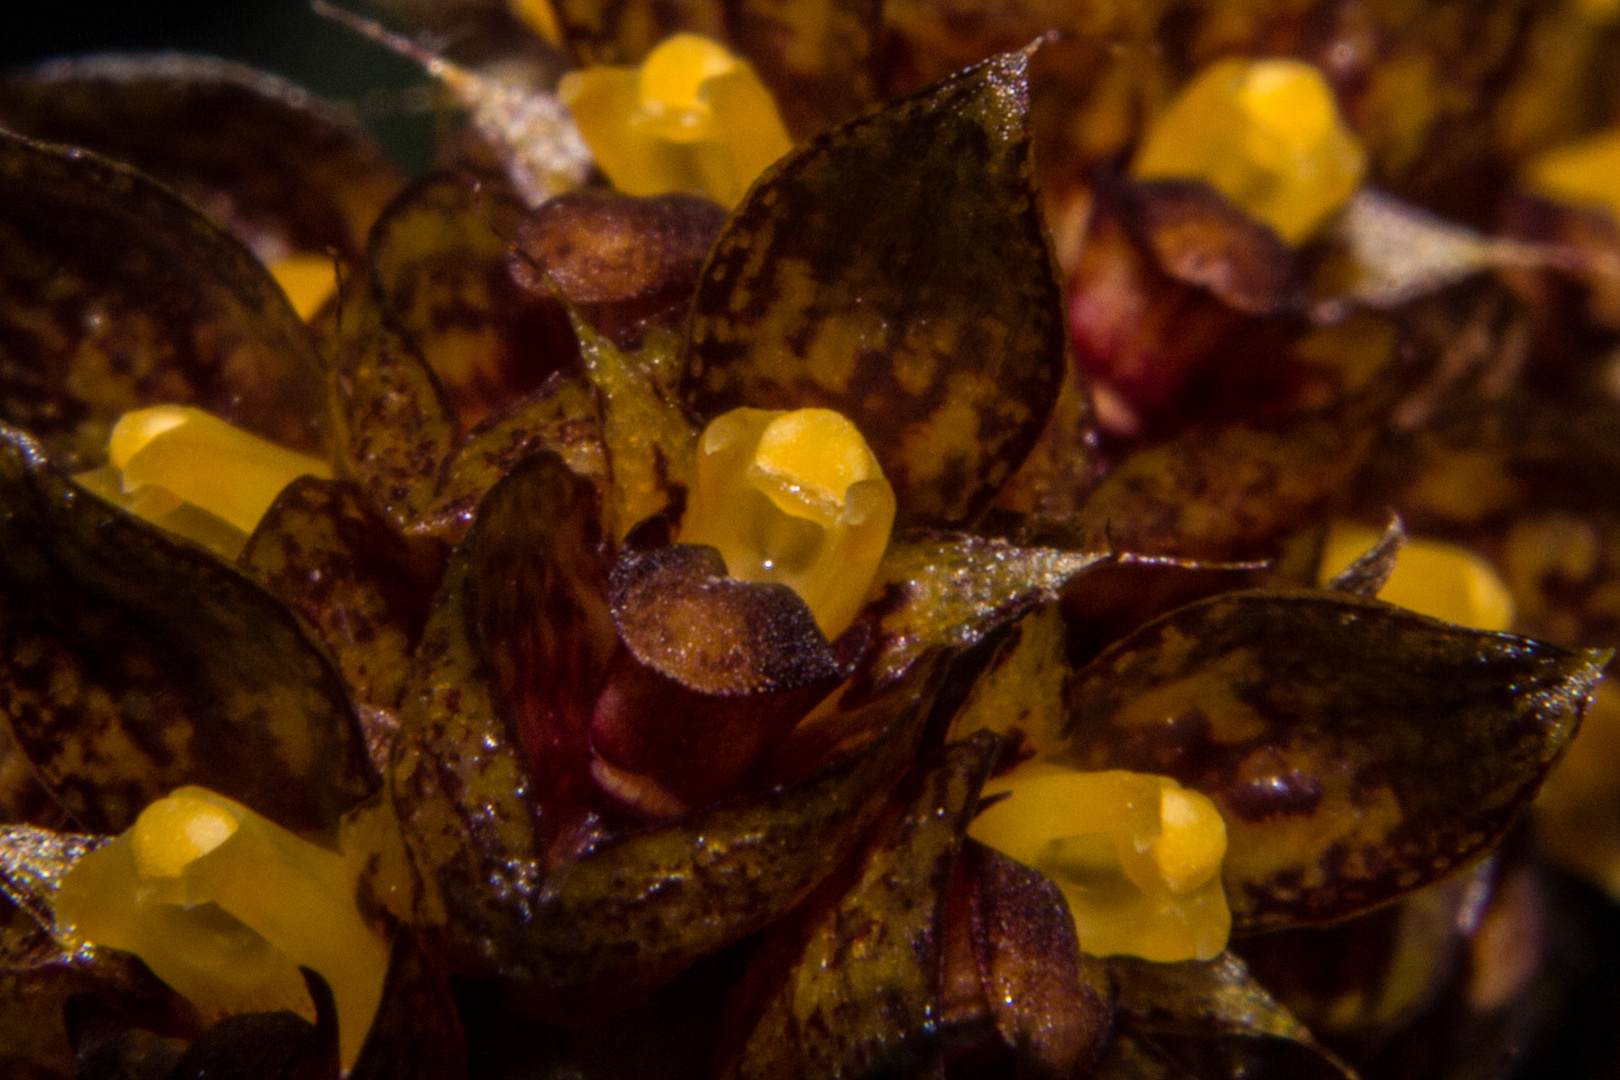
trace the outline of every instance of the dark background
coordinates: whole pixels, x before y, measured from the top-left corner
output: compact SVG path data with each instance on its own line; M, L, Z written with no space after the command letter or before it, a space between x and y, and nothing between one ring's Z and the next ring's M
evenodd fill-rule
M102 52L180 51L225 57L280 74L328 99L344 105L380 137L392 154L415 172L424 169L433 119L421 108L427 79L418 67L312 12L306 0L124 0L115 4L82 0L0 0L0 66L14 68L57 57ZM364 4L348 3L358 11L372 13Z

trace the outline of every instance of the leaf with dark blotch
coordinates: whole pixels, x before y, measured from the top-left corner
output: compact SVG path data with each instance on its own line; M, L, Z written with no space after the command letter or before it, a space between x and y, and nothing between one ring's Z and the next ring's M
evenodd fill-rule
M444 552L433 541L408 542L377 513L354 483L303 477L284 489L259 523L237 565L303 618L333 655L356 702L382 709L394 709L403 691L406 671L442 569Z
M587 374L601 396L602 425L611 479L610 493L604 508L606 529L619 540L637 524L650 516L666 512L677 519L684 510L687 491L691 482L699 433L679 406L666 397L658 376L669 340L651 336L641 352L626 352L576 318L575 325Z
M1151 555L1167 555L1208 560L1238 559L1266 555L1276 539L1306 522L1348 481L1373 445L1375 425L1346 415L1310 413L1242 423L1214 430L1194 428L1170 443L1142 449L1129 456L1097 486L1076 517L1076 524L1088 541Z
M801 945L779 976L773 993L762 996L753 1028L720 1073L727 1080L754 1078L817 1080L857 1076L923 1077L939 1072L942 1050L938 1027L944 969L944 922L954 867L981 787L999 751L999 739L984 733L948 748L941 760L902 789L902 802L880 821L847 889L809 910L803 926L787 924L773 932ZM759 953L766 963L774 962L781 950L768 936ZM769 977L757 972L743 977L758 982Z
M812 135L864 113L878 98L873 77L882 19L881 0L815 0L811 3L786 3L781 0L743 0L728 4L730 36L770 88L790 130L801 136Z
M1045 604L1021 616L1007 630L951 720L946 741L968 737L983 728L1003 737L1008 747L997 771L1008 770L1019 762L1057 749L1067 722L1062 695L1070 669L1067 660L1067 628L1058 604Z
M103 845L108 838L67 834L26 826L0 826L0 908L10 908L0 928L0 968L20 968L59 958L67 944L56 924L52 901L61 880L84 855Z
M992 58L912 97L823 135L786 157L756 185L734 214L707 264L694 302L686 386L694 407L706 420L741 405L768 409L826 406L847 415L866 437L897 495L899 524L963 525L975 519L1022 462L1044 429L1063 376L1065 334L1062 301L1031 176L1026 118L1028 56L1020 51Z
M271 251L333 252L358 265L369 227L405 179L364 132L337 109L276 76L215 58L169 54L148 56L105 56L55 61L0 79L0 124L33 138L85 147L140 168L213 213L247 245L267 257Z
M680 193L638 198L597 191L567 193L546 201L521 223L510 258L512 276L527 289L549 296L556 289L599 331L621 348L631 348L642 339L649 323L674 330L682 325L703 263L728 216L724 208L706 198Z
M1041 874L988 847L969 841L962 855L971 885L971 928L975 955L986 1000L1002 1039L1015 1051L1019 1075L1037 1080L1064 1080L1077 1075L1100 1054L1111 1030L1114 1008L1111 980L1099 961L1081 955L1073 920L1061 890Z
M65 469L102 464L111 424L126 410L158 403L194 404L283 445L324 455L325 379L311 336L263 265L241 244L174 193L142 174L84 151L42 145L0 132L0 346L0 417L31 431Z
M345 473L355 478L372 499L403 531L419 528L430 515L441 470L459 441L459 423L442 386L417 349L385 320L373 290L359 289L353 299L344 299L339 334L333 346L331 408L340 425L339 459Z
M1068 584L1089 570L1115 558L1103 548L1091 551L1066 551L1049 548L1023 548L998 540L969 536L944 536L890 543L874 586L880 617L876 657L869 669L879 683L904 669L918 655L934 647L963 648L983 638L985 634L1043 602L1054 600Z
M719 0L694 0L676 5L656 0L558 0L552 5L565 49L578 64L639 64L656 45L677 31L688 30L718 40L724 40L723 5Z
M88 831L115 833L129 827L146 804L185 784L199 784L236 799L283 826L334 842L340 816L376 786L345 686L329 661L280 602L203 550L167 536L84 493L49 467L37 445L16 431L0 429L0 632L0 704L46 785Z
M1487 853L1528 800L1579 724L1609 653L1573 652L1511 636L1471 631L1379 603L1333 593L1255 593L1223 596L1181 609L1141 629L1074 674L1066 695L1071 727L1063 759L1081 769L1121 768L1170 775L1216 800L1228 827L1228 847L1223 874L1237 932L1254 931L1342 919L1429 883Z
M596 394L590 383L581 376L556 373L534 394L486 420L467 435L445 466L431 507L418 529L452 543L461 541L472 524L479 502L498 480L529 455L546 449L559 455L573 472L591 480L600 490L607 487L607 468Z
M441 174L418 181L396 198L374 228L368 250L371 287L390 323L419 351L439 379L463 425L470 426L539 388L550 374L573 360L575 352L565 312L553 298L523 289L508 268L508 251L527 209L505 186L457 174Z
M567 820L592 800L588 735L593 706L604 685L617 641L608 601L608 569L598 519L598 496L590 481L573 474L557 455L544 451L521 462L485 498L467 544L471 587L470 605L480 656L487 658L494 681L495 700L505 715L510 736L524 752L533 796L544 814ZM547 845L557 836L558 820L542 822Z
M1376 598L1395 570L1399 556L1407 541L1405 529L1399 515L1391 515L1390 521L1377 543L1329 581L1326 587L1331 590L1365 598Z
M380 1003L366 1040L348 1076L350 1080L460 1080L467 1075L467 1054L461 1025L446 977L426 958L413 933L402 927L396 934Z
M1125 187L1135 226L1165 272L1177 280L1206 288L1233 309L1252 315L1274 315L1295 306L1300 298L1299 270L1292 250L1270 227L1246 214L1204 182L1191 180L1159 180L1129 183Z

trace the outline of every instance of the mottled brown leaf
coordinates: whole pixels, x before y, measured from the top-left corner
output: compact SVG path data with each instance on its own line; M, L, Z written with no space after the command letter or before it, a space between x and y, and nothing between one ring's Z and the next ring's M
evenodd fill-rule
M339 675L280 602L203 550L171 538L82 492L48 466L37 444L16 431L3 431L0 448L0 610L0 704L47 785L85 828L99 832L122 832L147 803L186 783L200 784L230 796L288 828L334 841L339 816L375 786L361 734Z
M882 19L882 0L813 0L807 3L785 0L729 0L730 32L737 48L750 59L775 98L790 130L800 136L812 135L855 118L878 100L874 77Z
M450 542L458 542L472 525L479 502L498 480L529 455L546 449L559 455L573 472L589 479L600 489L607 487L607 468L595 389L582 377L555 373L538 392L491 417L469 432L444 467L433 503L419 529Z
M996 57L798 148L762 179L735 212L704 271L694 304L686 386L692 404L705 419L742 405L764 408L829 407L849 416L866 437L896 492L899 524L963 525L975 519L1029 453L1045 426L1064 373L1062 301L1031 176L1026 120L1028 55L1020 52Z
M892 541L881 565L874 591L881 614L876 645L879 653L870 668L879 683L904 669L918 655L935 647L963 648L983 638L990 630L1059 595L1068 584L1087 571L1115 558L1103 548L1091 551L1067 551L1050 548L1023 548L1002 541L978 537L945 535L913 541Z
M239 560L240 567L306 621L330 652L356 701L380 709L394 709L402 695L409 659L425 621L443 563L443 553L433 542L410 544L381 517L354 483L304 477L285 488L255 530Z
M412 184L390 206L372 232L369 250L370 284L390 323L417 349L436 374L462 423L470 426L540 387L548 375L574 358L566 316L554 300L521 287L508 269L508 250L527 209L506 187L458 174L438 174Z
M1237 593L1188 606L1144 627L1074 674L1066 694L1071 726L1065 759L1081 769L1123 768L1170 775L1214 798L1226 821L1229 841L1223 876L1237 931L1252 931L1340 919L1427 884L1489 851L1530 797L1577 727L1608 653L1568 651L1519 638L1467 630L1382 604L1334 593Z
M279 443L324 455L324 374L310 335L262 264L241 244L175 194L142 174L87 152L37 144L0 132L0 416L36 435L62 467L75 468L103 463L109 426L126 410L158 403L194 404Z
M817 1080L857 1076L927 1077L939 1072L942 1052L938 1028L944 966L944 921L954 868L980 789L1000 748L997 738L984 734L952 746L935 765L903 790L902 801L879 823L847 889L811 909L803 927L789 923L773 932L801 945L763 1004L752 1030L720 1073L727 1080L754 1078ZM769 963L777 958L768 936L759 954Z
M53 61L0 79L0 123L29 137L88 148L137 167L176 189L220 221L266 261L294 253L331 251L358 266L370 226L404 181L403 175L354 122L307 91L273 75L215 58L167 54L148 56L105 56Z

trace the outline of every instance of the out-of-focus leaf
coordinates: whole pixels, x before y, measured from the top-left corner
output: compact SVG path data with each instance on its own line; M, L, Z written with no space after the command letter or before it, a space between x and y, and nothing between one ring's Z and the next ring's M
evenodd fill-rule
M374 292L363 288L353 300L344 300L340 333L334 345L331 408L342 430L338 459L384 512L404 531L419 528L431 512L440 472L459 440L459 423L442 386L417 349L385 320Z
M349 1080L462 1080L467 1074L467 1054L460 1020L445 976L428 961L411 932L402 928L396 935L380 1003L365 1043L348 1075Z
M722 0L705 0L676 4L654 0L558 0L552 6L565 48L579 64L639 64L658 43L677 31L688 30L718 40L724 38Z
M1394 572L1398 558L1407 541L1405 529L1398 515L1393 515L1376 545L1364 553L1326 584L1330 590L1370 599L1376 598Z
M51 799L39 779L36 770L12 735L9 723L0 723L0 824L26 824L52 826L60 824L61 810Z
M521 288L508 269L508 251L527 210L511 191L500 185L457 174L441 174L418 181L393 202L373 230L369 251L371 288L382 304L388 323L416 348L437 375L463 425L470 426L540 387L549 375L574 357L565 315L554 301Z
M1215 430L1195 429L1169 443L1141 450L1129 456L1097 486L1075 520L1087 542L1102 547L1109 539L1120 548L1145 554L1216 560L1264 556L1277 538L1302 524L1351 477L1374 443L1375 426L1335 410L1237 424Z
M219 59L168 54L149 56L105 56L55 61L0 79L0 124L33 138L86 147L142 169L177 190L218 219L267 262L292 252L332 252L358 266L369 228L405 178L353 121L302 89L272 75Z
M601 395L603 433L611 477L610 495L604 508L606 528L616 538L623 538L639 521L664 511L677 518L684 509L686 494L693 472L698 434L682 410L665 396L657 376L672 342L662 338L650 338L643 352L624 352L603 336L576 320L586 373Z
M0 704L47 785L86 829L114 834L130 826L146 804L187 783L199 784L230 796L286 827L335 841L338 818L376 786L359 728L340 677L281 603L201 549L174 540L87 495L50 468L37 445L16 431L5 431L0 446L0 499L7 511L0 523L0 653L4 666Z
M1357 1080L1357 1075L1319 1049L1294 1041L1241 1035L1191 1036L1139 1031L1127 1026L1118 1032L1089 1080Z
M707 265L694 302L686 387L696 410L707 419L740 405L768 408L829 407L849 417L865 436L897 495L897 524L961 525L973 521L1023 461L1046 425L1064 371L1062 301L1032 180L1026 119L1028 55L1020 52L994 57L919 94L831 132L796 150L755 186L728 224Z
M927 650L938 647L963 648L978 641L991 630L1043 602L1054 600L1067 585L1090 569L1115 558L1105 550L1067 551L1048 548L1022 548L998 540L969 536L943 536L890 543L873 589L881 613L876 646L880 653L870 666L874 678L881 684Z
M442 565L442 554L433 544L412 546L378 515L354 483L304 477L285 488L260 523L239 560L242 569L301 616L332 653L356 702L390 710L400 702L410 656L423 626Z
M971 923L975 956L989 1007L1002 1038L1015 1051L1020 1076L1050 1080L1061 1080L1078 1075L1102 1051L1113 1024L1113 983L1099 961L1081 955L1073 920L1061 890L1046 877L994 850L970 840L962 854L972 884Z
M1201 181L1159 180L1130 184L1128 190L1137 225L1162 269L1178 280L1208 289L1228 306L1250 315L1272 315L1286 310L1299 299L1298 269L1291 249L1272 229L1243 212Z
M1512 248L1505 242L1497 246L1474 230L1454 224L1379 191L1367 189L1355 193L1332 228L1333 236L1343 245L1348 281L1331 283L1337 298L1378 308L1395 308L1415 298L1427 295L1490 267L1497 251Z
M471 526L480 500L502 476L511 471L523 458L545 449L560 455L572 472L589 479L600 489L607 487L607 471L597 399L592 386L582 377L556 373L539 391L470 431L444 467L432 507L419 528L450 542L459 542Z
M1097 452L1097 423L1086 382L1076 359L1071 354L1065 360L1065 375L1046 428L1021 466L998 494L993 509L1053 518L1070 516L1077 511L1097 479L1101 468Z
M1530 797L1577 727L1608 654L1565 650L1509 636L1470 631L1374 602L1331 593L1242 593L1191 605L1141 629L1074 674L1066 696L1072 724L1065 760L1083 769L1123 768L1170 775L1215 799L1227 823L1229 844L1223 872L1236 929L1247 932L1343 918L1429 883L1488 851Z
M639 344L650 324L676 330L684 321L700 269L727 218L726 209L702 197L679 193L640 198L595 191L571 193L549 200L523 221L514 243L510 266L514 278L528 290L549 294L557 289L601 333L623 349Z
M111 425L123 411L156 403L194 404L280 444L324 455L324 374L311 337L264 266L237 241L175 194L139 172L90 154L0 134L0 328L0 415L34 434L65 469L101 464Z
M881 28L882 0L814 0L810 3L789 3L782 0L742 0L728 4L730 29L737 48L749 58L772 91L790 129L800 136L812 135L856 117L875 103L874 66Z
M953 871L980 790L1000 747L997 738L983 734L955 745L903 795L903 802L879 824L848 888L811 909L804 926L785 925L772 933L800 946L757 1005L758 1019L720 1075L728 1080L758 1077L811 1080L876 1075L907 1077L936 1075L942 1064L938 1026L944 965L944 920ZM759 953L766 963L776 962L781 948L768 936ZM756 971L743 979L771 985L771 974Z

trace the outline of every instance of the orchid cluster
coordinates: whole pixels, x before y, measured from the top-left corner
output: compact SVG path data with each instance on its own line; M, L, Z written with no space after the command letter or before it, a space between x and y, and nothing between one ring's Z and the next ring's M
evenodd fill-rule
M1589 0L1530 15L1457 2L1420 17L1321 0L1307 16L1225 2L1055 14L1036 5L525 3L399 4L503 55L450 57L322 3L335 18L422 61L461 111L434 173L408 181L341 112L274 78L211 59L117 57L58 62L0 80L0 1065L15 1075L92 1080L521 1078L1339 1078L1446 1063L1435 1075L1480 1078L1551 1053L1549 875L1537 844L1601 888L1620 881L1620 784L1606 780L1617 710L1598 688L1620 620L1620 511L1614 509L1620 261L1612 122L1582 104L1614 58L1612 12ZM1459 24L1483 43L1466 61L1446 52ZM1540 841L1519 821L1543 788Z

